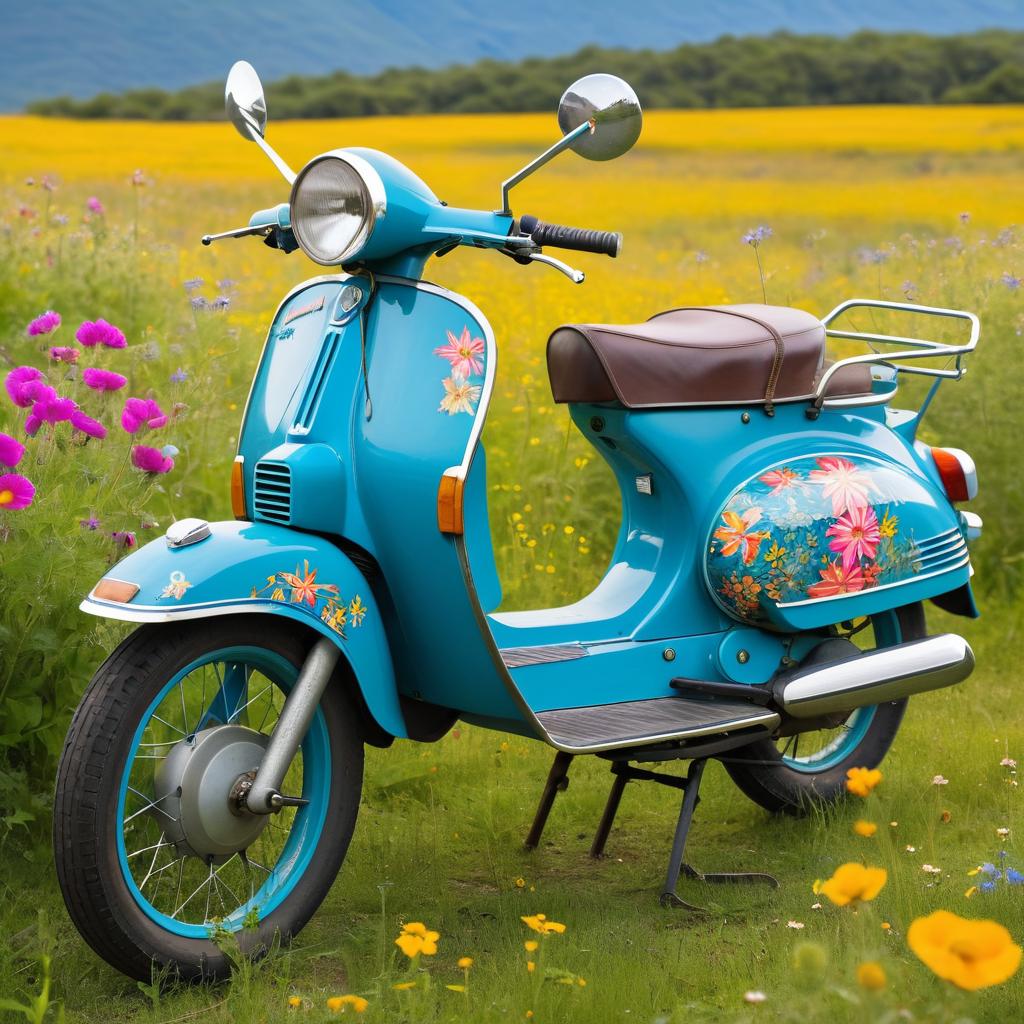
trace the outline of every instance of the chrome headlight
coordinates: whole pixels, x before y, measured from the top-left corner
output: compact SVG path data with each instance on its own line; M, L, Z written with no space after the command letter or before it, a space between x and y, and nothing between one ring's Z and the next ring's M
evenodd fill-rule
M291 228L300 247L311 259L323 265L336 265L354 257L364 246L372 233L377 217L384 214L386 207L386 193L380 176L369 163L356 155L342 151L334 151L314 158L295 176L290 199Z

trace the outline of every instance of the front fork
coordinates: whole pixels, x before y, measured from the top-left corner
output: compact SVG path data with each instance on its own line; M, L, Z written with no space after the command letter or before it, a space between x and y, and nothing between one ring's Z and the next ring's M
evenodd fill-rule
M263 757L252 781L234 795L253 814L268 814L278 811L285 806L296 806L305 803L300 797L281 795L280 789L289 768L303 740L328 683L340 657L340 651L336 644L327 638L321 638L312 647L288 696L271 736Z

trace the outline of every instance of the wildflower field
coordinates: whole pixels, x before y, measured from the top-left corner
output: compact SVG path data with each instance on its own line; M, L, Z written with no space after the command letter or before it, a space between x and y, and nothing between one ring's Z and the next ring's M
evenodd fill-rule
M0 116L0 401L0 1013L28 1020L117 1021L424 1021L1012 1021L1024 1019L1024 825L1016 763L1024 754L1019 646L1024 640L1024 467L1020 454L1024 328L1024 108L990 107L653 112L637 149L613 165L562 156L513 193L516 212L625 233L620 259L567 254L588 276L582 288L541 266L522 268L493 254L461 250L428 266L427 277L469 295L489 318L499 341L499 378L485 434L493 532L508 608L563 604L599 580L619 524L611 475L551 400L542 353L549 331L563 321L632 322L677 305L766 300L823 314L848 296L879 297L970 309L982 316L982 339L963 382L944 384L923 427L925 441L967 449L978 462L984 532L973 553L982 619L971 623L928 608L930 629L963 632L980 664L967 684L914 699L882 773L855 773L846 803L803 819L768 817L711 765L696 817L689 855L700 868L773 872L781 888L681 889L706 915L664 910L656 902L678 806L671 792L630 785L603 861L586 857L611 779L605 761L577 762L537 852L521 845L551 758L541 745L460 725L438 743L368 751L364 803L347 861L328 901L295 943L215 989L134 985L97 960L68 923L53 874L47 829L53 768L70 714L91 673L126 630L79 614L76 604L113 559L160 534L174 517L230 518L228 480L242 407L270 316L284 290L321 269L245 238L201 248L200 235L245 224L251 211L287 199L287 188L259 152L225 124L82 123ZM268 138L294 166L336 145L374 145L404 161L452 205L494 209L500 181L553 139L554 117L515 115L271 124ZM919 401L922 390L903 386L896 404ZM897 326L862 317L861 328Z

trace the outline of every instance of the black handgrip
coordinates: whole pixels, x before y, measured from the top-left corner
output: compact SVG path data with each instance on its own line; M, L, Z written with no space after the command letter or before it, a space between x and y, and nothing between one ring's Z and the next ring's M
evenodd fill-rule
M531 215L523 215L519 221L520 230L531 237L538 246L550 245L567 249L606 255L614 258L619 254L622 238L621 233L577 228L546 223Z

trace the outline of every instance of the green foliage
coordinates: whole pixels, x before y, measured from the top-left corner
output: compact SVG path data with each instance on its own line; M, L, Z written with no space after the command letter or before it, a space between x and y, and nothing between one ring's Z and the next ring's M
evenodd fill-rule
M915 33L888 34L866 31L844 38L781 32L769 36L723 37L712 43L686 44L669 51L610 49L589 46L569 56L500 62L492 59L436 70L419 67L389 69L372 76L358 76L339 71L323 76L290 76L267 86L268 104L275 120L439 113L545 111L554 108L565 86L583 74L600 70L626 77L648 108L700 108L883 103L1003 103L1024 101L1024 33L989 29L975 34L940 37ZM210 120L222 118L223 92L219 81L172 92L152 88L101 94L85 101L64 97L34 102L27 108L30 113L54 116L167 120Z

